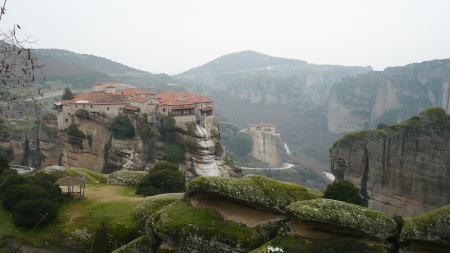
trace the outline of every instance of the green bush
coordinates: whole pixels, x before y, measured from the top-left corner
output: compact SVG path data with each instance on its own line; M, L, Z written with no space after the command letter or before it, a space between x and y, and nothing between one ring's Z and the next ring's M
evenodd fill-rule
M149 171L149 172L142 182L138 184L136 194L148 196L156 195L165 193L184 192L185 190L185 177L183 173L179 171L177 165L165 162L159 162L155 164L154 169Z
M27 227L33 227L39 223L39 225L44 225L56 218L62 199L62 192L60 187L54 184L58 178L54 175L43 173L38 173L28 178L8 170L0 176L7 179L1 187L1 199L2 207L7 210L12 212L13 221L16 226Z
M361 206L364 206L364 202L362 197L359 193L359 189L351 182L346 180L339 180L335 181L331 184L327 186L326 190L325 190L323 198L332 199L341 201L354 204Z
M116 137L121 138L133 138L135 135L135 128L133 124L128 117L125 116L121 114L117 115L119 116L116 116L111 126L111 130L115 135Z
M5 171L10 168L9 165L9 158L4 154L0 154L0 175Z
M176 164L184 161L185 159L185 152L182 148L175 144L168 144L166 148L166 161L171 163Z

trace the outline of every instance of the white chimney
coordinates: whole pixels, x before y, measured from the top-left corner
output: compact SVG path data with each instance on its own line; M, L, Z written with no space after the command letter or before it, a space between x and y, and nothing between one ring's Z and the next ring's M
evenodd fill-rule
M114 93L115 93L115 89L116 87L112 85L110 85L106 87L106 92L111 94Z
M94 83L93 86L93 92L101 92L103 91L102 84L100 83Z

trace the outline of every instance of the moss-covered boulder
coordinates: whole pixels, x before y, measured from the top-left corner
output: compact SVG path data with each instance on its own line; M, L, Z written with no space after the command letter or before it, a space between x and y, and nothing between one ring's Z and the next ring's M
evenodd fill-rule
M111 252L114 253L152 253L154 252L149 245L148 238L144 235L117 249Z
M62 178L70 176L80 176L80 172L79 174L76 170L70 168L66 168L61 166L49 166L37 172L38 173L45 173L54 175L58 177L58 178Z
M143 179L147 174L147 172L139 171L120 170L106 175L100 179L100 182L105 183L109 183L112 185L126 186L133 187L137 186Z
M196 208L188 201L182 200L166 207L161 210L148 219L148 234L154 233L160 240L161 250L173 249L176 252L247 252L263 244L265 239L255 228L249 227L230 221L225 220L216 212L210 209ZM157 241L150 235L150 240Z
M400 236L401 244L406 245L412 244L413 247L420 247L421 245L427 248L431 248L434 243L433 252L448 252L448 246L450 246L450 205L448 205L429 212L412 218L404 218L404 224Z
M297 184L278 181L259 175L250 175L243 178L204 177L200 177L194 180L188 185L187 194L189 196L193 196L198 193L207 193L227 197L241 202L244 201L248 204L257 206L259 208L266 208L270 210L275 210L280 212L284 212L284 208L288 205L296 201L314 199L322 196L321 192L307 188Z
M179 200L183 197L184 193L170 193L168 194L164 194L152 196L139 201L136 207L132 212L132 216L135 220L138 226L139 227L143 228L147 219L156 212L162 208L171 204Z
M289 214L302 221L311 222L317 226L324 228L333 233L338 233L349 234L359 236L363 236L384 241L389 238L395 237L397 233L397 223L392 219L380 213L370 209L344 202L328 199L320 199L301 201L289 205L286 209Z
M295 236L286 236L282 237L278 237L266 243L260 247L249 252L252 253L268 253L273 252L296 253L300 252L307 253L323 253L327 252L340 253L360 253L364 252L377 253L389 253L388 249L379 245L370 245L355 239L348 238L344 239L340 238L319 240L313 241L308 241L302 238Z

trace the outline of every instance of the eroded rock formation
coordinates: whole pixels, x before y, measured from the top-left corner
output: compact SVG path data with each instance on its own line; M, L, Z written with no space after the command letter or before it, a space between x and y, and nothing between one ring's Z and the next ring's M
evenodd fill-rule
M367 130L347 134L335 143L330 150L331 168L335 176L349 180L361 187L361 192L367 203L368 207L391 216L396 215L413 216L450 204L450 152L449 142L450 138L450 116L446 114L442 108L434 107L425 110L405 122L381 129Z
M339 133L367 129L381 123L393 124L405 120L428 107L437 106L444 108L447 113L450 109L449 87L450 65L450 59L444 59L412 64L401 67L387 68L383 71L370 72L353 77L347 77L331 86L327 102L326 111L329 131Z

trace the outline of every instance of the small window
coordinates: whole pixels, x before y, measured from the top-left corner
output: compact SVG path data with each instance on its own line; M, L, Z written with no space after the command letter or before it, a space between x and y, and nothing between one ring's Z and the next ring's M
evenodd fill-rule
M109 107L107 107L107 111L109 111Z
M163 108L163 112L165 112L165 108Z
M68 122L68 119L65 119L65 122Z
M83 108L85 108L85 105L83 105Z
M77 109L77 105L76 103L76 107Z
M93 108L93 105L90 105L91 108Z

